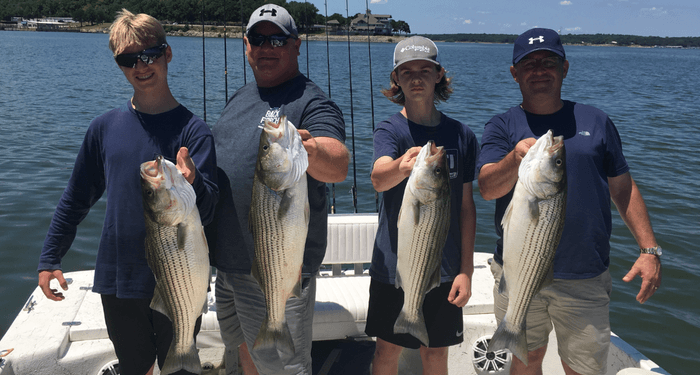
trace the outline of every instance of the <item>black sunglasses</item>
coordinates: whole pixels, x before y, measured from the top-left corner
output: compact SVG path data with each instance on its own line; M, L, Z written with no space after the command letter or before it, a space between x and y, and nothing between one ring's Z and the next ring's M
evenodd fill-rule
M129 68L135 68L139 60L143 62L148 65L152 64L154 61L163 55L165 50L169 46L165 43L159 46L149 48L137 53L124 54L120 54L115 57L117 64Z
M250 44L257 47L262 47L268 40L273 48L283 46L287 44L288 40L291 36L286 35L282 34L276 34L267 36L259 34L250 34L247 38Z

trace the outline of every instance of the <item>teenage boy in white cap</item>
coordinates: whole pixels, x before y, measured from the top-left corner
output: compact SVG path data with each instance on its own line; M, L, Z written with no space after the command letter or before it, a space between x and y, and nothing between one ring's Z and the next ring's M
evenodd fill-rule
M508 302L507 290L498 294L503 258L501 219L512 197L520 162L537 137L552 129L555 136L563 135L565 139L568 189L565 227L554 259L554 282L534 296L526 317L527 358L513 357L511 374L540 374L550 332L555 327L559 351L566 374L605 374L610 338L609 306L612 284L608 268L610 260L611 198L639 245L642 253L623 280L628 282L638 275L644 278L636 300L643 304L661 284L661 248L657 245L643 199L629 172L629 168L623 155L619 134L610 118L599 109L561 99L561 88L570 66L559 37L555 30L536 28L527 31L517 38L514 45L511 74L520 87L523 102L502 114L493 117L485 126L478 166L480 194L487 200L496 199L496 232L499 238L491 268L496 281L494 289L495 313L498 320L503 319Z
M382 194L379 212L379 226L376 235L370 273L372 278L366 332L370 336L377 336L376 348L372 365L372 374L397 374L399 356L403 348L420 348L424 374L447 374L447 361L448 347L463 342L462 308L470 299L476 215L472 192L472 181L476 178L475 168L478 152L478 142L474 134L466 125L448 117L436 109L436 103L447 100L452 92L451 79L446 77L446 71L439 63L437 46L429 39L417 36L403 40L396 45L394 53L394 68L390 75L391 87L382 91L391 101L403 106L402 110L386 120L379 123L374 132L374 161L371 177L374 188ZM447 152L451 190L451 224L444 248L440 272L440 285L427 293L423 306L429 342L427 347L417 338L409 334L394 334L394 324L403 305L403 290L395 287L397 259L397 220L407 180L420 150L430 139Z
M247 58L256 79L237 91L228 102L219 120L212 129L216 144L218 165L229 178L223 177L222 187L230 180L230 191L223 191L213 226L217 235L209 237L214 263L218 270L216 286L217 312L225 345L229 348L241 346L240 354L245 374L263 373L268 374L312 374L311 344L316 282L315 278L325 254L327 218L326 183L342 182L348 173L349 153L344 145L345 135L344 121L340 109L311 81L299 72L297 60L301 44L294 21L285 8L272 4L266 4L255 10L250 18L244 39ZM310 219L303 264L301 298L289 298L286 307L286 316L295 351L292 356L279 354L277 350L256 350L252 349L265 314L265 302L260 286L250 273L254 255L253 239L248 224L253 179L261 129L265 120L277 122L283 115L299 129L309 160L307 172Z

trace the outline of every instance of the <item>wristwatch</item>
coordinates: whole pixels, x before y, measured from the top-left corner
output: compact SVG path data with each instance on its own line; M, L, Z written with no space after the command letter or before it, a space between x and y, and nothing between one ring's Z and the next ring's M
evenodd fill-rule
M640 248L640 254L653 254L659 257L662 255L662 248L659 246L654 246L656 247L646 248Z

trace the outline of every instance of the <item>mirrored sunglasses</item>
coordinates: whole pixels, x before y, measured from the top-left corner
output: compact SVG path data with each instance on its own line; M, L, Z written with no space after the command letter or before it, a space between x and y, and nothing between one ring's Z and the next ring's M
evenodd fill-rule
M273 48L283 46L287 44L288 40L291 36L286 35L282 34L276 34L267 36L259 34L250 34L247 38L249 42L252 46L262 47L268 40Z
M154 61L164 54L164 50L169 46L165 43L159 46L149 48L137 53L124 54L120 54L115 57L115 59L118 65L129 68L135 68L139 60L143 62L148 65L152 64Z

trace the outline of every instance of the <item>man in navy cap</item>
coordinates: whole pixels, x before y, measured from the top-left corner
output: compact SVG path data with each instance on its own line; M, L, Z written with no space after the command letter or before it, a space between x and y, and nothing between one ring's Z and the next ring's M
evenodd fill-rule
M231 350L241 345L240 356L245 374L253 374L257 371L266 374L312 374L311 346L316 284L315 278L325 254L327 219L326 183L342 182L348 173L349 153L345 146L345 129L343 116L338 106L325 95L322 90L299 71L298 60L301 43L294 20L284 8L273 4L266 4L255 10L251 15L244 38L247 58L256 79L235 92L228 102L219 120L212 128L217 149L217 159L222 186L230 185L230 189L223 188L213 224L207 228L213 263L218 269L216 285L217 314L224 343ZM285 312L295 351L291 357L286 352L283 356L276 350L252 349L265 314L265 300L260 287L251 274L251 266L254 259L253 239L248 224L254 173L262 125L267 120L277 123L283 115L297 127L308 155L307 183L310 212L309 230L306 241L302 274L300 298L289 298Z
M540 136L552 129L555 136L563 135L565 140L568 189L566 215L563 233L554 259L554 282L535 295L526 316L527 358L514 357L510 374L541 374L543 360L552 326L556 329L559 352L566 374L605 374L610 338L609 306L612 283L608 269L610 261L611 198L638 243L640 255L623 280L628 282L638 275L643 279L637 299L641 304L651 297L661 284L661 250L656 241L644 201L629 172L629 167L624 157L618 131L609 117L596 108L561 99L561 91L569 66L559 35L551 29L534 28L516 38L510 70L522 93L522 103L493 118L486 123L482 138L482 148L477 166L480 172L478 179L481 196L487 200L496 199L495 227L498 237L492 269L496 282L494 287L495 313L499 322L503 319L508 303L507 291L497 292L502 273L503 255L501 221L518 178L518 167L524 155Z

